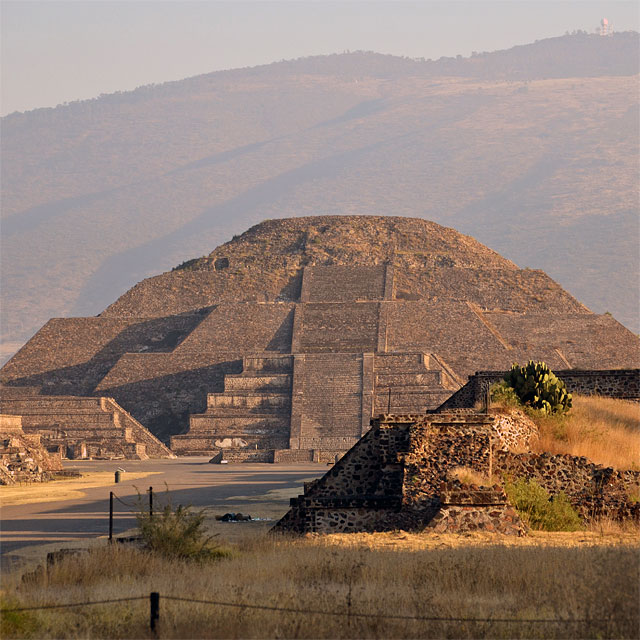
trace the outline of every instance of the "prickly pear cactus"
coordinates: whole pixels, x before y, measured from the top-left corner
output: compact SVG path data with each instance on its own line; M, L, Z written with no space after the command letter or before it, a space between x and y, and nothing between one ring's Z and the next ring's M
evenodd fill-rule
M512 387L522 403L547 413L560 413L568 411L571 407L572 397L566 390L564 383L553 373L545 363L530 361L523 368L514 362L510 371L505 375L504 379L510 387Z

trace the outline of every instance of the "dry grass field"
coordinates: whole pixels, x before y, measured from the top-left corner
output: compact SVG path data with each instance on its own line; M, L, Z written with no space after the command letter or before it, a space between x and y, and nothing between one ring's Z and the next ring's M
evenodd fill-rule
M203 562L169 559L132 548L96 541L89 551L24 577L18 573L3 576L0 604L5 609L128 598L137 600L72 608L31 610L2 613L1 638L150 638L148 596L151 591L161 593L157 637L162 638L635 638L640 636L640 530L638 525L597 522L578 532L533 532L522 538L480 533L463 535L397 532L323 535L313 534L298 538L266 535L267 523L226 524L214 520L210 513L205 523L223 552L218 560ZM601 463L629 469L638 459L638 407L627 402L577 397L572 412L563 420L539 420L542 435L539 446L554 452L588 456ZM274 500L273 509L285 502L278 490L252 500Z
M599 464L620 469L640 469L640 405L633 402L597 396L583 396L575 395L573 399L573 407L567 416L561 418L553 417L535 417L540 430L540 436L534 450L539 453L544 451L554 454L565 453L576 456L583 456Z
M231 546L229 556L207 564L165 559L121 546L102 547L80 558L69 558L26 582L14 577L3 582L2 608L146 596L152 591L160 592L159 638L636 638L638 633L639 566L640 556L637 536L600 536L590 533L547 536L540 534L521 542L494 536L442 536L396 533L341 536L310 536L299 539L253 536ZM3 615L2 638L152 638L148 627L149 597L142 600L74 608L19 612ZM169 600L168 596L240 604L236 607ZM255 606L292 609L297 611L260 609Z

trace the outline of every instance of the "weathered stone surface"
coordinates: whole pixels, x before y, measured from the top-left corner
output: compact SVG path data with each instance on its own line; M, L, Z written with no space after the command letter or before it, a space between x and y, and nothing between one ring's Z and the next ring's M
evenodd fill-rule
M22 430L22 416L0 414L0 485L10 485L19 482L41 482L49 480L53 474L62 470L61 457L57 451L49 452L42 442L39 434L27 434Z
M514 360L543 359L553 368L627 368L640 366L640 340L611 318L593 314L542 272L520 268L469 237L424 220L387 217L339 216L267 220L187 266L140 282L96 318L51 319L0 371L0 381L6 385L30 386L45 395L111 396L139 422L181 452L216 455L226 449L272 451L301 450L300 459L314 459L347 450L367 431L370 418L382 411L407 412L434 410L463 385L466 377L478 370L506 370ZM279 372L270 370L279 357ZM602 385L604 392L619 382ZM607 381L617 380L614 370Z

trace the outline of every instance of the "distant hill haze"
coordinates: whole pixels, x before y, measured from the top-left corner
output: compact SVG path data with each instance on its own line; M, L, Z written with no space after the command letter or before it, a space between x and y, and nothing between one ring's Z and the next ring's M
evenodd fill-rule
M51 316L95 315L136 282L206 253L235 234L266 218L333 214L410 216L433 220L475 237L521 267L541 268L596 313L610 312L631 330L638 332L638 84L639 34L622 32L611 37L580 35L559 37L495 53L427 62L363 52L310 58L212 74L7 117L2 119L2 334L6 349L19 345Z

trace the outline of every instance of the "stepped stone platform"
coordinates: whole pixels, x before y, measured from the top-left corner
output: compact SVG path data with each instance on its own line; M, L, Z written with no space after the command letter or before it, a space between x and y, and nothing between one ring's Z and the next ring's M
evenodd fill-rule
M333 216L265 221L204 256L137 284L95 318L52 318L0 371L0 380L6 387L32 387L36 395L109 397L178 453L213 455L221 459L293 461L335 460L367 433L371 417L381 412L424 413L442 405L476 371L505 371L514 361L543 360L554 370L620 370L640 367L640 339L609 316L593 314L541 271L520 268L471 238L420 219L364 216Z
M619 520L632 519L640 522L640 506L634 498L640 479L640 470L617 471L594 464L583 457L513 452L506 440L500 416L477 412L464 414L444 412L430 415L384 414L371 421L371 429L321 478L305 484L303 495L290 499L291 508L272 530L277 532L310 533L432 529L437 532L489 531L512 535L525 535L525 527L499 484L489 485L489 479L512 480L534 478L552 497L563 492L584 520L603 516ZM474 471L475 475L487 478L487 486L465 484L458 479L456 470ZM520 449L522 438L518 438L513 447Z
M490 476L492 461L492 416L479 414L462 416L458 414L441 414L432 416L384 414L372 421L372 429L321 478L305 485L304 495L291 499L291 510L274 526L274 531L301 533L316 532L327 533L405 529L419 530L431 525L439 531L463 531L481 529L522 536L526 529L499 487L466 487L449 479L449 472L457 467L470 467Z
M142 459L176 457L171 451L110 397L46 396L34 394L32 388L4 387L0 389L0 412L20 418L21 428L26 435L36 435L47 449L57 451L63 458L107 458Z

